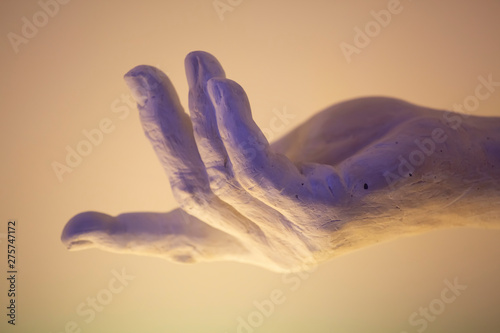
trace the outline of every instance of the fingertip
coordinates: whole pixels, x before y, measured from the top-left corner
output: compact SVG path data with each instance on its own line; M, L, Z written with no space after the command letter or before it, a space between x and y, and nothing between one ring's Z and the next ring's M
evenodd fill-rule
M197 50L196 50L188 53L185 59L195 58L196 57L215 58L213 55L205 51Z
M223 81L228 79L216 78L211 78L211 79L207 81L207 91L212 101L215 105L220 105L223 97L222 89Z
M187 81L188 81L189 88L192 88L196 83L198 77L199 61L196 53L200 51L195 51L190 53L186 56L184 63Z
M211 79L207 82L207 90L217 112L229 112L233 114L240 114L241 118L247 120L251 112L248 98L243 88L236 82L225 78L216 77Z
M79 250L94 247L101 237L112 229L112 223L115 222L115 218L109 215L92 211L80 213L69 220L62 231L61 238L62 243L70 250Z
M159 87L167 76L164 72L157 68L153 66L147 65L140 65L133 68L124 75L124 78L127 83L131 82L139 84L143 88L151 91Z
M131 91L134 98L139 105L140 106L144 106L149 96L150 92L157 90L167 78L167 77L162 71L155 67L147 65L140 65L135 67L128 72L124 75L124 79L127 85Z
M154 79L159 77L163 77L167 75L162 71L159 69L153 66L143 64L145 65L139 65L133 68L127 72L124 76L125 80L127 78L141 76L149 79L150 78ZM157 78L156 81L160 81Z
M193 51L188 54L185 59L185 67L186 75L190 89L197 86L202 87L210 78L217 77L225 77L225 73L220 63L214 56L209 53L202 51Z

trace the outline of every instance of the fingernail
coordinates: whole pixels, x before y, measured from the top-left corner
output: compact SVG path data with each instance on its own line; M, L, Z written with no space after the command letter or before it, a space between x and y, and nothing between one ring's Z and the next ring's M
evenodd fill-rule
M82 244L90 241L92 237L97 237L97 233L101 232L106 233L110 226L114 220L114 217L101 213L89 211L89 212L80 213L70 219L64 228L61 236L61 240L68 248L79 242Z
M71 251L89 249L89 248L93 248L95 247L93 242L88 240L79 240L70 243L66 245L67 249Z
M195 52L191 52L186 56L185 61L185 68L189 89L192 89L195 85L197 81L198 76L199 64L199 60Z
M208 80L207 84L207 88L211 97L213 103L214 103L218 105L222 103L221 102L223 96L221 87L219 86L220 82L215 78Z
M201 87L205 86L208 80L214 77L225 77L225 73L222 67L216 58L212 55L206 52L200 51L195 51L190 53L186 56L185 63L186 73L188 84L190 89L194 88L198 83Z
M159 70L151 66L145 65L140 65L127 72L124 76L125 81L132 93L133 98L135 99L139 106L143 107L146 103L150 94L150 92L156 90L161 84L163 73Z

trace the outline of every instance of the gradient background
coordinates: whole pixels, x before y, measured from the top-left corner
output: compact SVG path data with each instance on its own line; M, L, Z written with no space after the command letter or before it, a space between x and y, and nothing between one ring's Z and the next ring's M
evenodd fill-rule
M252 302L266 300L274 289L282 290L286 298L255 332L418 332L408 321L410 314L440 296L446 278L469 286L424 332L500 332L500 232L471 229L444 230L381 244L329 261L301 281L296 291L277 274L252 266L235 263L180 265L154 258L120 255L93 250L68 253L59 238L66 221L79 212L93 209L114 215L134 211L167 211L176 207L165 175L141 129L136 109L119 100L121 96L131 96L121 76L138 64L152 64L166 71L177 89L183 105L187 107L187 88L183 63L186 53L195 50L209 51L220 60L229 78L239 81L249 95L256 123L267 128L276 108L296 115L279 137L327 106L342 100L369 95L389 95L430 107L447 109L474 92L479 74L500 81L500 1L400 1L404 9L348 64L338 45L342 42L353 43L354 29L374 20L369 11L386 9L388 1L284 1L244 0L220 19L210 0L138 1L70 1L15 53L7 37L8 32L21 33L23 15L30 20L41 8L37 1L3 0L0 5L1 20L0 105L1 184L0 241L2 272L0 276L1 332L65 332L65 324L74 321L82 332L236 332L238 316L247 317L255 308ZM55 161L64 163L67 145L74 148L84 137L81 130L96 128L103 118L111 119L116 128L60 183L50 165ZM6 325L6 225L9 218L18 218L18 326ZM107 287L114 271L124 269L136 278L88 323L76 311L77 306ZM500 90L482 103L475 114L500 116ZM123 120L112 109L112 103L131 111Z

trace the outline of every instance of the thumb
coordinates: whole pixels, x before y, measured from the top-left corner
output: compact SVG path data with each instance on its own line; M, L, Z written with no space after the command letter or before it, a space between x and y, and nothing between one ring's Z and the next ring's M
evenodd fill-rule
M69 220L63 230L61 237L62 243L70 250L81 250L89 248L99 247L109 243L109 235L120 233L120 228L123 232L124 226L115 222L117 222L115 217L102 213L91 211L80 213Z
M115 217L102 213L90 211L78 214L69 220L63 230L61 237L62 242L70 250L81 250L91 248L98 248L106 251L118 253L131 253L140 255L160 257L171 261L189 263L189 262L223 260L248 261L249 252L239 241L232 236L210 226L197 218L186 213L180 209L164 213L142 212L121 214Z

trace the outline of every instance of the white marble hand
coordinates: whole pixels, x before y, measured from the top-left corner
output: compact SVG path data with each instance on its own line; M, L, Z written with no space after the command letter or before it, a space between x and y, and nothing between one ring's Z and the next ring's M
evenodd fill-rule
M98 248L109 251L161 257L177 262L231 260L254 264L278 272L298 270L347 252L385 240L441 227L465 225L494 228L500 227L500 118L473 117L425 108L394 99L378 97L357 99L337 104L319 113L271 146L252 118L247 95L237 83L228 79L218 61L209 53L197 51L189 54L184 62L189 86L189 116L184 112L170 80L159 70L150 66L139 66L126 73L125 79L137 101L143 128L167 174L174 195L181 208L167 213L126 213L115 217L95 212L81 213L72 218L63 230L62 241L70 249Z

